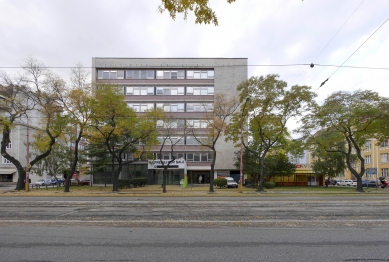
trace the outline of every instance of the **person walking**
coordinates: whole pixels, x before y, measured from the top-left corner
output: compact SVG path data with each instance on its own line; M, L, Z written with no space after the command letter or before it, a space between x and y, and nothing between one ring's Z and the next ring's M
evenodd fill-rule
M203 179L201 175L200 175L198 180L199 182L199 184L201 184Z

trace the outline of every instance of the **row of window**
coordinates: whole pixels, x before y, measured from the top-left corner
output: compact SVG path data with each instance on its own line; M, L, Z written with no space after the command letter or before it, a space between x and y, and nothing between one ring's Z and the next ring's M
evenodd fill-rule
M183 136L177 137L173 137L173 136L168 138L164 137L159 137L157 138L160 146L161 145L164 143L164 145L201 145L201 144L205 145L209 139L208 137L197 137L191 136L181 137Z
M97 78L100 79L214 79L214 70L97 70Z
M388 161L388 153L382 153L381 156L381 163L387 163ZM367 155L366 157L365 155L365 164L370 164L372 159L371 155Z
M371 150L372 148L372 142L371 140L367 140L364 147L365 150ZM383 140L380 144L380 147L388 147L388 139Z
M124 92L124 94L129 95L140 95L144 96L163 95L214 95L214 87L212 86L196 87L186 87L186 93L185 91L185 87L160 86L156 87L143 86L141 87L125 86L124 88L123 86Z
M212 162L213 160L213 153L201 152L192 152L190 153L173 153L173 155L176 159L180 158L184 158L187 162ZM171 154L169 153L164 153L160 154L157 154L156 157L157 159L170 160L171 158Z
M169 129L176 128L186 128L184 127L193 128L206 128L210 125L212 124L212 120L196 119L187 119L189 120L181 119L177 119L173 120L164 122L163 120L158 120L157 123L157 127L160 128L171 128Z
M135 111L138 112L144 112L149 111L155 108L160 108L165 112L212 112L214 108L213 107L213 103L156 103L154 108L154 103L127 103L127 105Z

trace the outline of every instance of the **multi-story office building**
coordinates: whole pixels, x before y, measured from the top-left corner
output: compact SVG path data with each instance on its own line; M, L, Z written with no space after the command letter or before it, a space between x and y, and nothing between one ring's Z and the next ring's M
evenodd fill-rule
M194 128L198 129L197 133L205 132L206 123L205 118L208 113L213 110L214 95L218 93L224 93L230 96L237 96L236 87L243 81L247 80L247 58L92 58L92 65L93 69L92 78L95 82L108 82L120 86L128 106L132 108L141 116L147 109L160 108L177 120L177 129L184 123L190 123ZM179 159L168 172L168 184L177 184L187 174L189 182L198 183L200 176L203 184L210 181L210 165L212 161L213 154L199 145L194 137L188 134L174 147L175 158ZM239 180L239 171L234 165L234 145L221 137L218 141L216 146L217 154L214 177L221 175L234 177L234 179ZM162 169L158 162L135 160L130 157L127 166L122 172L121 177L148 176L150 184L162 184ZM160 157L165 160L170 160L169 147L165 147ZM95 183L99 183L98 176L94 176Z

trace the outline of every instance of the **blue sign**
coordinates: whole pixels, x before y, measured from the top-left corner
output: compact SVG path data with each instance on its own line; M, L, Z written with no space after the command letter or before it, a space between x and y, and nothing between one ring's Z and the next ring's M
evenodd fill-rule
M377 173L377 168L366 168L366 174L369 175L376 175Z

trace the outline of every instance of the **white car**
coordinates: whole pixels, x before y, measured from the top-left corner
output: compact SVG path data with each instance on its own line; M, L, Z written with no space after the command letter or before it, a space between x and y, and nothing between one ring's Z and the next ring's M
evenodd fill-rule
M227 187L230 188L230 187L233 188L238 188L238 185L232 177L225 177L227 181Z
M33 184L37 185L42 186L48 185L51 185L51 179L40 179Z
M339 186L352 186L356 187L357 185L357 181L353 180L340 180L338 181L337 181L336 185Z

